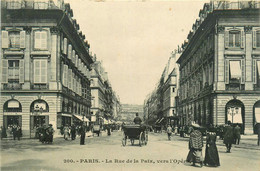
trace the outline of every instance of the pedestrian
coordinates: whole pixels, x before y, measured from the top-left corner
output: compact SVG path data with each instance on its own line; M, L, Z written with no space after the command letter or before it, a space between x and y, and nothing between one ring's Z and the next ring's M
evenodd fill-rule
M4 126L2 127L1 136L1 140L3 138L7 138L6 128Z
M20 140L20 139L22 135L22 130L20 126L19 125L17 126L16 135L18 140Z
M220 166L219 157L217 148L216 143L216 136L217 138L216 133L213 129L209 128L208 133L207 131L206 144L205 157L204 161L204 165L214 166L215 167Z
M53 137L54 129L53 130L52 124L49 124L48 128L46 130L46 140L48 144L51 143L52 145L53 141Z
M84 145L85 144L85 140L86 128L84 121L80 127L79 126L80 137L81 135L80 140L80 145Z
M226 146L226 150L227 148L226 152L229 153L230 153L232 145L232 144L234 141L234 131L232 125L231 127L231 123L232 122L228 121L228 125L224 128L224 141L223 141Z
M13 125L12 128L13 139L16 140L17 134L17 125Z
M75 140L76 138L76 128L74 124L72 124L71 129L71 140Z
M178 127L176 125L174 131L175 135L179 134L178 133Z
M187 157L186 161L188 162L192 162L193 164L191 165L195 166L195 163L199 163L201 168L203 165L203 159L202 155L203 141L202 133L198 130L194 130L194 128L192 128L189 140L189 150L190 150Z
M172 127L169 125L168 124L167 130L168 140L171 140L172 131Z
M237 124L235 128L234 129L234 140L235 142L233 143L239 145L241 136L240 133L241 129L238 124Z
M70 130L67 124L66 124L63 129L64 135L64 139L67 140L69 139L70 135L69 134Z
M107 135L110 136L111 134L111 130L110 125L107 125Z
M257 124L257 129L258 139L257 144L259 147L260 143L260 124Z

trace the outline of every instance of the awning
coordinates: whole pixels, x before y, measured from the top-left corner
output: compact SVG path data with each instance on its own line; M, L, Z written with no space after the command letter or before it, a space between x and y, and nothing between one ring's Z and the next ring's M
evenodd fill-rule
M258 107L256 108L255 109L255 119L256 123L260 123L260 108Z
M241 68L240 61L230 61L230 67L229 65L230 69L230 72L231 78L241 78Z
M89 119L84 116L79 115L75 115L74 113L73 117L74 116L81 121L88 122L89 122Z

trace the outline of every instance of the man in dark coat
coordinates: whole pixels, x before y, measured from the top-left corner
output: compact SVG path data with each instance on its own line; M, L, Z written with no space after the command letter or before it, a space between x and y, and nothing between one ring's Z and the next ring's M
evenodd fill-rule
M80 139L80 145L84 145L85 144L85 140L86 128L85 123L82 123L82 124L79 129L79 132L81 136Z
M20 126L18 124L16 132L16 136L18 139L19 141L20 139L20 138L22 135L22 131Z
M231 148L232 146L233 141L234 143L234 130L232 126L231 127L231 123L232 122L228 121L228 126L225 127L224 132L224 143L226 146L227 150L226 152L230 153Z
M15 125L12 126L13 139L16 140L17 134L17 126Z
M50 125L49 123L49 125L46 131L47 137L47 143L53 143L53 136L54 130L51 123Z
M74 124L71 126L71 139L74 140L75 140L76 136L76 128Z
M240 133L241 129L238 124L237 124L235 128L234 129L234 137L235 135L234 140L235 144L239 145L240 139L241 138Z
M136 117L135 117L133 122L136 124L141 124L142 123L142 119L138 116L138 113L136 113Z
M258 140L257 143L259 147L260 144L260 124L257 124L257 130Z

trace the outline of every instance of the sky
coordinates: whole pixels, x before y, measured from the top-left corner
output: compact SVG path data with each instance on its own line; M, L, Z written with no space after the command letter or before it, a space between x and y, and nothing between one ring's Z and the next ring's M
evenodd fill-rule
M108 78L113 89L119 97L121 104L137 104L142 105L147 96L156 88L156 86L172 52L187 39L187 36L199 14L199 10L203 8L204 3L209 1L198 0L196 1L180 1L175 0L171 1L147 1L143 2L133 1L129 2L125 1L105 1L107 2L84 0L65 0L66 3L70 3L70 5L73 10L74 18L80 26L80 30L85 34L86 38L90 45L90 51L97 56L97 60L101 61L106 72L108 72Z

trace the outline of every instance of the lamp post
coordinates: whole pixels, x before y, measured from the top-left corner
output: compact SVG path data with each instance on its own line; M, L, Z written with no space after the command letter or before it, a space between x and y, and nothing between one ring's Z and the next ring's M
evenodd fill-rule
M234 115L238 114L239 108L237 107L232 106L228 108L228 112L232 117L232 123L233 125L233 121Z
M42 115L43 109L44 108L37 106L39 105L36 105L33 111L33 113L36 118L36 125L33 127L36 127L36 131L35 129L36 133L35 138L38 138L39 137L38 128L39 124L38 126L38 117L41 113ZM39 123L40 125L40 122Z

